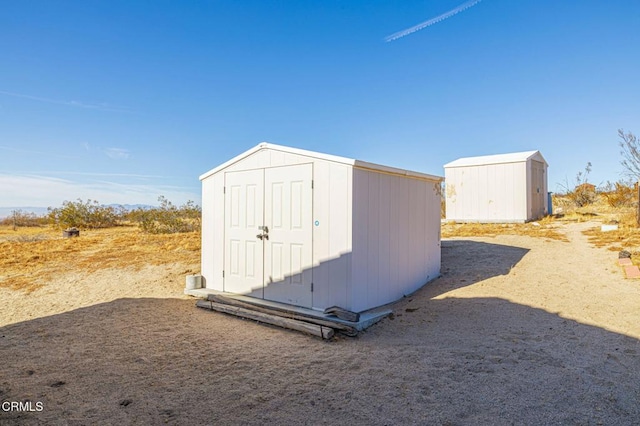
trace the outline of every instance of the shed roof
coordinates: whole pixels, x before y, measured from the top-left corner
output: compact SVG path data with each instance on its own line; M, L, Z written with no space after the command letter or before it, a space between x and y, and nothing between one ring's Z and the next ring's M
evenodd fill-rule
M460 158L444 165L443 168L462 167L496 164L508 163L525 162L531 159L542 162L548 165L546 161L539 151L535 150L534 151L530 151L492 155Z
M357 168L370 170L403 176L438 181L442 181L444 178L440 176L432 175L419 172L401 169L338 156L311 151L263 142L205 173L200 176L200 180L202 180L259 151L266 149L305 156L312 158L335 162L349 165Z

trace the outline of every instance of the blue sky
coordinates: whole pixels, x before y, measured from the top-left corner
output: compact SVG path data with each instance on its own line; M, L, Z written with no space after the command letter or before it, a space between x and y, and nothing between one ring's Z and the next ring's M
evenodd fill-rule
M199 175L261 142L265 141L434 174L443 174L442 165L457 158L538 149L549 162L549 190L556 190L592 162L591 182L598 184L621 177L617 129L640 133L640 3L636 0L484 0L449 18L394 41L385 42L385 37L457 8L462 0L382 1L79 1L0 1L0 207L59 206L64 200L91 199L104 203L155 203L160 194L177 204L192 200L200 203Z

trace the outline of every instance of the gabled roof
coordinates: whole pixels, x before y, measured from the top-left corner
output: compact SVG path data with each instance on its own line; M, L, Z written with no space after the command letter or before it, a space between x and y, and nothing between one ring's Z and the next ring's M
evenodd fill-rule
M263 142L198 177L203 180L210 176L255 153L261 150L272 150L304 156L349 165L357 168L364 169L404 176L419 178L436 181L442 181L443 177L381 165L353 159L327 154Z
M548 166L546 161L539 151L531 151L492 155L472 157L464 157L451 162L444 165L444 168L476 166L481 165L499 164L508 163L525 162L531 159L545 163Z

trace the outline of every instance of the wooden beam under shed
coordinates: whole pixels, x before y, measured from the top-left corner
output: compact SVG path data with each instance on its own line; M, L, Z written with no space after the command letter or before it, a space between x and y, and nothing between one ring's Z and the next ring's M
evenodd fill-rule
M324 326L268 314L234 306L227 305L210 301L200 300L196 302L197 307L216 311L273 325L302 332L323 338L324 339L329 339L333 337L335 332L332 328Z
M323 319L288 310L281 308L278 309L261 305L254 304L246 302L233 298L217 294L208 294L207 300L218 303L229 305L276 316L298 320L331 328L337 330L341 333L351 337L357 336L358 331L355 327L339 322L333 321L330 319Z

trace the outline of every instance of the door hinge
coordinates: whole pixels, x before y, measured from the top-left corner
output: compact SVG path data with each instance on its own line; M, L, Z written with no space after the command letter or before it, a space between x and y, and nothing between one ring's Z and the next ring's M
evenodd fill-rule
M223 194L226 194L226 186L223 186Z
M223 279L225 276L225 272L223 269L222 274Z
M314 180L311 180L311 188L314 189Z
M314 285L315 284L311 283L311 292L315 291L314 290Z

